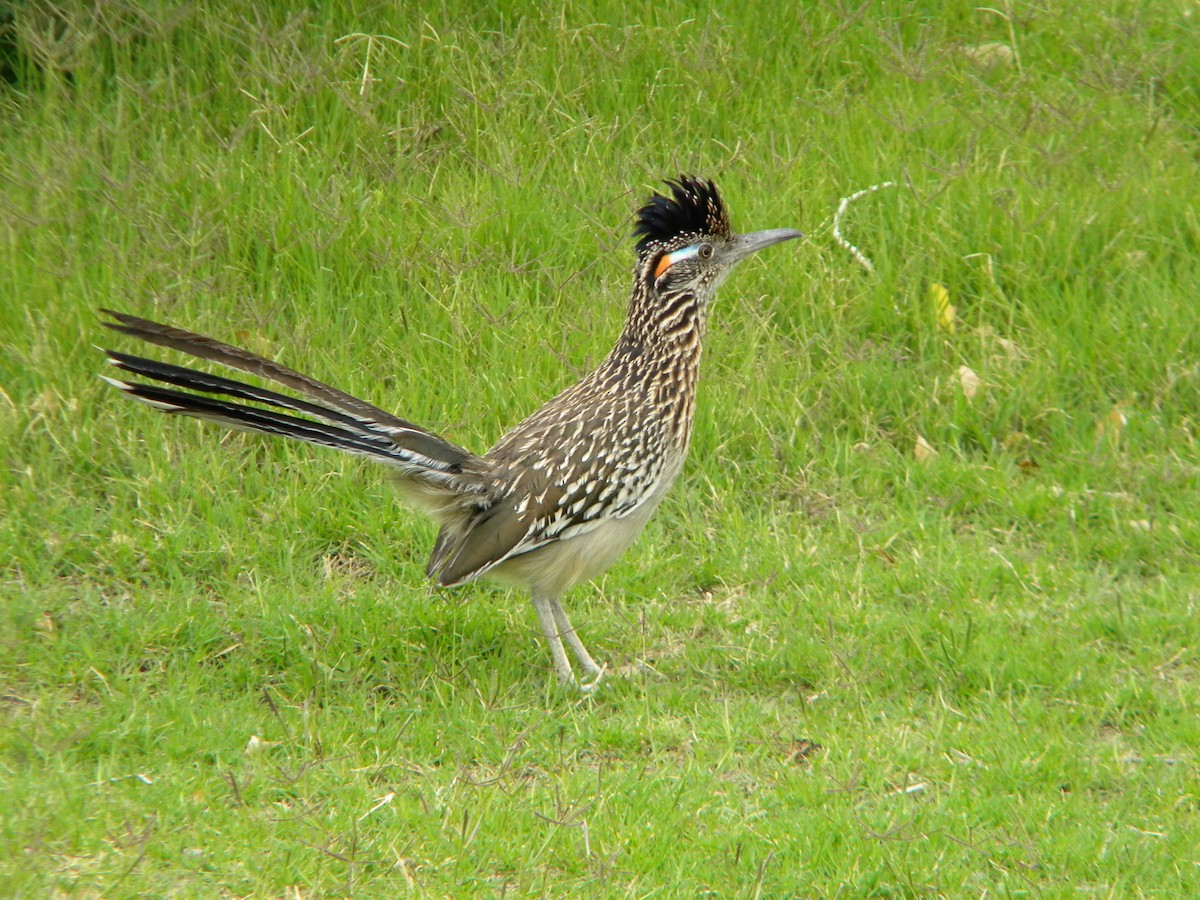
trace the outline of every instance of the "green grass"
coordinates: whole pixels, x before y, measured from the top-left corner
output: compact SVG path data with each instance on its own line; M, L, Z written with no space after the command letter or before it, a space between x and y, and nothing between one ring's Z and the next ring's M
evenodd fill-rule
M1200 178L1200 8L1192 1L984 7L963 3L654 5L640 20L626 3L581 4L543 15L450 2L437 7L344 3L319 13L124 4L16 10L0 52L13 80L0 88L0 891L3 896L806 896L1188 896L1200 875L1200 618ZM569 604L594 653L615 668L648 661L657 674L610 679L593 699L558 691L525 598L481 587L437 593L421 577L433 529L395 504L379 470L327 453L169 419L124 401L99 381L97 305L146 314L249 345L480 449L600 358L619 329L631 262L630 213L660 179L687 170L716 178L740 228L803 227L811 238L764 253L725 285L710 328L693 453L682 480L633 552ZM853 203L842 226L877 269L869 275L832 238L828 225L841 197L887 179L898 184ZM944 285L957 312L952 331L939 325L930 285ZM988 64L975 49L992 42L1013 52ZM961 389L962 365L983 382L972 400Z

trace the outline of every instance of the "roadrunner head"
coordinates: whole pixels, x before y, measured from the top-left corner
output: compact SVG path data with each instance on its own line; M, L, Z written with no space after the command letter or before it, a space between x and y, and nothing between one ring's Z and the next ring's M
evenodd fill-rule
M737 262L759 250L786 240L803 236L801 232L790 229L776 229L737 235L732 230L726 208L713 182L691 176L666 181L671 196L655 193L638 212L634 232L637 238L638 278L650 293L662 296L688 294L706 303Z

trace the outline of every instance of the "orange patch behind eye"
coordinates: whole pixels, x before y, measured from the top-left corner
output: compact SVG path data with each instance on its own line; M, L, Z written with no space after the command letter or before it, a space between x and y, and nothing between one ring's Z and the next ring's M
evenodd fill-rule
M671 254L667 253L663 253L655 265L654 274L655 279L660 278L671 265Z

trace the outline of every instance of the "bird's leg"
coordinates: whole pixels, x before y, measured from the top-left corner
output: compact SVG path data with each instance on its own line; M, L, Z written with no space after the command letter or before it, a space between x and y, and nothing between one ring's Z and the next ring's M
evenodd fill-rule
M576 681L565 651L554 611L555 601L547 597L534 593L532 597L532 603L537 614L544 635L549 646L560 685L570 684Z
M589 682L581 688L585 693L595 690L599 685L604 673L604 668L595 662L578 636L558 598L549 600L558 634L568 645Z

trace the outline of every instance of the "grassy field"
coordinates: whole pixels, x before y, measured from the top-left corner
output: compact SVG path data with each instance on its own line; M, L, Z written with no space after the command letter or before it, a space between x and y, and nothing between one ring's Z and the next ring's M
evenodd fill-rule
M449 0L439 5L343 3L306 15L293 4L16 6L0 54L0 398L0 895L11 897L763 896L843 897L1194 896L1200 877L1200 315L1200 3L972 3L654 4L640 20L627 4L598 1L540 15ZM166 319L267 353L479 449L602 357L621 325L632 259L630 214L663 178L686 171L716 179L740 230L798 226L810 235L742 267L723 289L709 334L695 440L686 472L640 542L602 581L567 598L592 651L615 672L593 698L558 690L527 599L485 587L436 592L421 576L433 528L395 503L381 470L338 455L159 416L103 386L95 344L132 348L98 326L98 305ZM872 273L830 231L840 199L885 180L896 184L853 201L840 226L875 268Z

